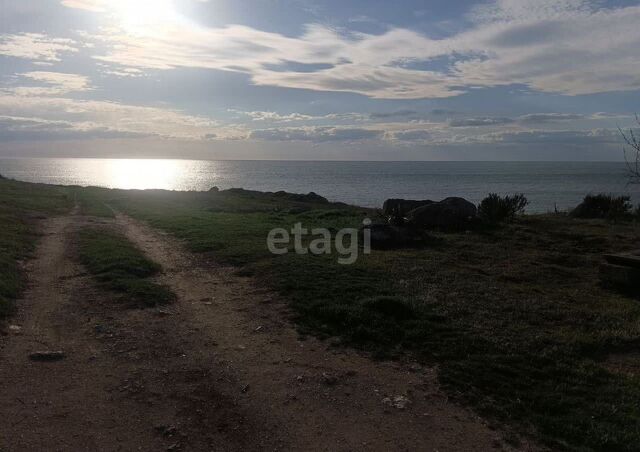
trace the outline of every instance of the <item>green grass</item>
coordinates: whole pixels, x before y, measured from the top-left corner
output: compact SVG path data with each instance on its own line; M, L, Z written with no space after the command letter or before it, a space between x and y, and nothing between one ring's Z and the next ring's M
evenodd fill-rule
M121 294L126 302L142 307L151 307L172 302L175 298L175 294L168 288L148 279L159 273L161 268L158 264L151 261L122 234L104 229L89 229L81 230L79 237L79 254L82 263L103 287L114 292Z
M612 224L599 220L580 220L560 215L526 216L507 226L483 231L439 234L423 249L376 251L348 267L337 264L336 256L288 255L272 256L266 249L266 233L273 227L291 228L298 221L306 227L358 227L364 215L373 215L371 211L337 204L307 203L281 196L237 192L199 193L102 191L95 196L121 210L179 238L191 249L237 266L243 275L252 275L288 299L301 332L340 341L384 357L409 355L427 363L439 365L442 387L453 397L465 402L490 419L512 426L552 447L570 450L640 450L640 300L603 289L598 283L598 268L602 253L638 248L640 229L634 222ZM614 364L620 356L633 364L624 368Z
M104 189L93 187L87 187L85 188L73 186L68 188L72 191L74 198L80 209L80 213L84 215L107 218L112 218L115 216L113 210L107 205L108 199L104 198L103 194L105 193Z
M5 317L11 312L15 299L19 296L24 284L24 276L18 263L28 257L32 251L37 240L37 219L45 216L60 214L69 210L72 205L72 200L66 188L36 184L29 184L0 178L0 318Z

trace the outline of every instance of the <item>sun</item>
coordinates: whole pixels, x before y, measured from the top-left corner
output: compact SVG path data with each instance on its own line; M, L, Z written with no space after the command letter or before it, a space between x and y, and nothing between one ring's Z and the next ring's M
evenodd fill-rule
M127 31L141 33L158 31L160 29L173 25L180 19L180 15L176 10L172 0L111 0L108 5L112 10L119 24Z

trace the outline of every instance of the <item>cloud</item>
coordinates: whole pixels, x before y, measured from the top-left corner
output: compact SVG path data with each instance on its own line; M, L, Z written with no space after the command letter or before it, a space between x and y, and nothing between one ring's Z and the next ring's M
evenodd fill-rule
M357 93L374 98L392 99L441 98L459 95L472 87L491 87L521 83L537 91L573 95L640 89L640 6L603 8L596 2L573 0L498 0L474 9L469 16L471 23L466 30L442 39L433 39L419 32L401 28L391 28L380 34L356 33L316 24L307 25L301 36L293 37L239 25L215 28L196 26L186 21L176 21L153 30L128 31L113 26L94 38L106 46L106 51L94 57L117 68L134 68L142 70L168 70L181 67L213 69L247 73L254 84L321 91L337 91ZM65 0L64 5L97 11L103 2L84 0ZM436 70L417 70L434 61L447 61Z
M620 144L620 136L618 130L608 129L593 129L585 131L564 130L560 131L543 131L537 130L510 132L499 132L477 137L477 142L487 142L514 145L527 145L538 144L561 145L578 147L587 145L608 144Z
M384 132L380 130L375 130L360 128L320 127L302 127L298 128L284 128L264 129L251 131L249 138L253 139L271 141L307 141L319 143L321 142L344 141L349 141L347 142L377 139L382 137Z
M459 119L450 121L449 124L452 127L469 127L490 126L494 126L501 125L510 124L514 122L514 120L510 118L498 117L480 117L476 118Z
M77 52L77 46L74 40L59 38L51 38L46 35L37 33L20 33L22 34L4 35L0 36L0 55L32 60L37 60L41 62L57 62L61 60L61 54L69 52Z
M241 111L233 110L234 112L250 117L254 121L286 122L301 121L309 120L315 118L312 116L306 115L298 113L294 113L283 115L276 112L262 111Z
M60 121L48 120L37 118L30 118L6 116L0 116L0 137L3 142L22 141L41 141L75 139L124 138L141 138L149 135L145 134L121 131L90 123L77 123L65 121Z
M61 73L55 72L35 71L21 74L18 76L37 82L43 83L49 86L22 86L11 89L12 93L22 96L48 96L61 95L74 92L88 91L92 89L90 85L88 77L76 74Z
M81 9L94 12L103 12L107 11L107 1L103 0L62 0L61 3L63 5L70 8Z
M530 114L521 116L517 119L523 123L542 123L555 122L575 120L585 119L585 115L579 114L553 113L538 113L534 114Z
M389 112L375 112L370 114L370 118L375 119L384 119L398 117L406 117L415 116L419 113L415 110L403 109L405 110L400 110Z
M21 120L48 126L47 132L53 135L53 129L67 133L84 133L100 131L101 137L118 135L137 136L152 136L177 139L200 139L208 134L215 134L223 137L229 134L237 135L238 130L231 128L227 131L217 122L209 118L185 114L179 111L165 108L129 105L115 102L71 99L60 97L30 95L21 95L19 90L0 90L0 108L5 118L21 118ZM34 139L41 139L43 134L40 132L32 134ZM21 128L20 132L26 136L29 128Z
M389 132L385 134L385 138L392 141L421 142L425 142L432 139L432 135L429 131L420 129L414 130L402 130Z

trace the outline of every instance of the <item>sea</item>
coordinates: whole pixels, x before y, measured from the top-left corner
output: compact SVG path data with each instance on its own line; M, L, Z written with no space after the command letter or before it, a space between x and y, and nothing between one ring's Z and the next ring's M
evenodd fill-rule
M451 196L461 196L477 204L489 193L507 194L522 193L529 199L528 213L541 213L574 208L587 194L605 193L630 195L635 204L640 203L640 184L630 184L625 162L435 162L277 161L218 161L151 159L100 159L0 158L0 175L22 181L67 185L94 186L127 189L158 189L188 191L205 191L215 186L221 189L241 188L265 191L282 190L299 193L315 192L331 200L367 207L380 207L386 198L394 198L439 200Z

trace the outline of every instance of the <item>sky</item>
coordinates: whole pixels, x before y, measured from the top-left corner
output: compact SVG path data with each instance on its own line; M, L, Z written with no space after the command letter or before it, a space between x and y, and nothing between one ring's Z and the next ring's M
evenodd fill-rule
M640 1L612 0L458 0L0 0L0 156L335 160L621 160L624 154L619 129L637 125L633 115L640 110Z

